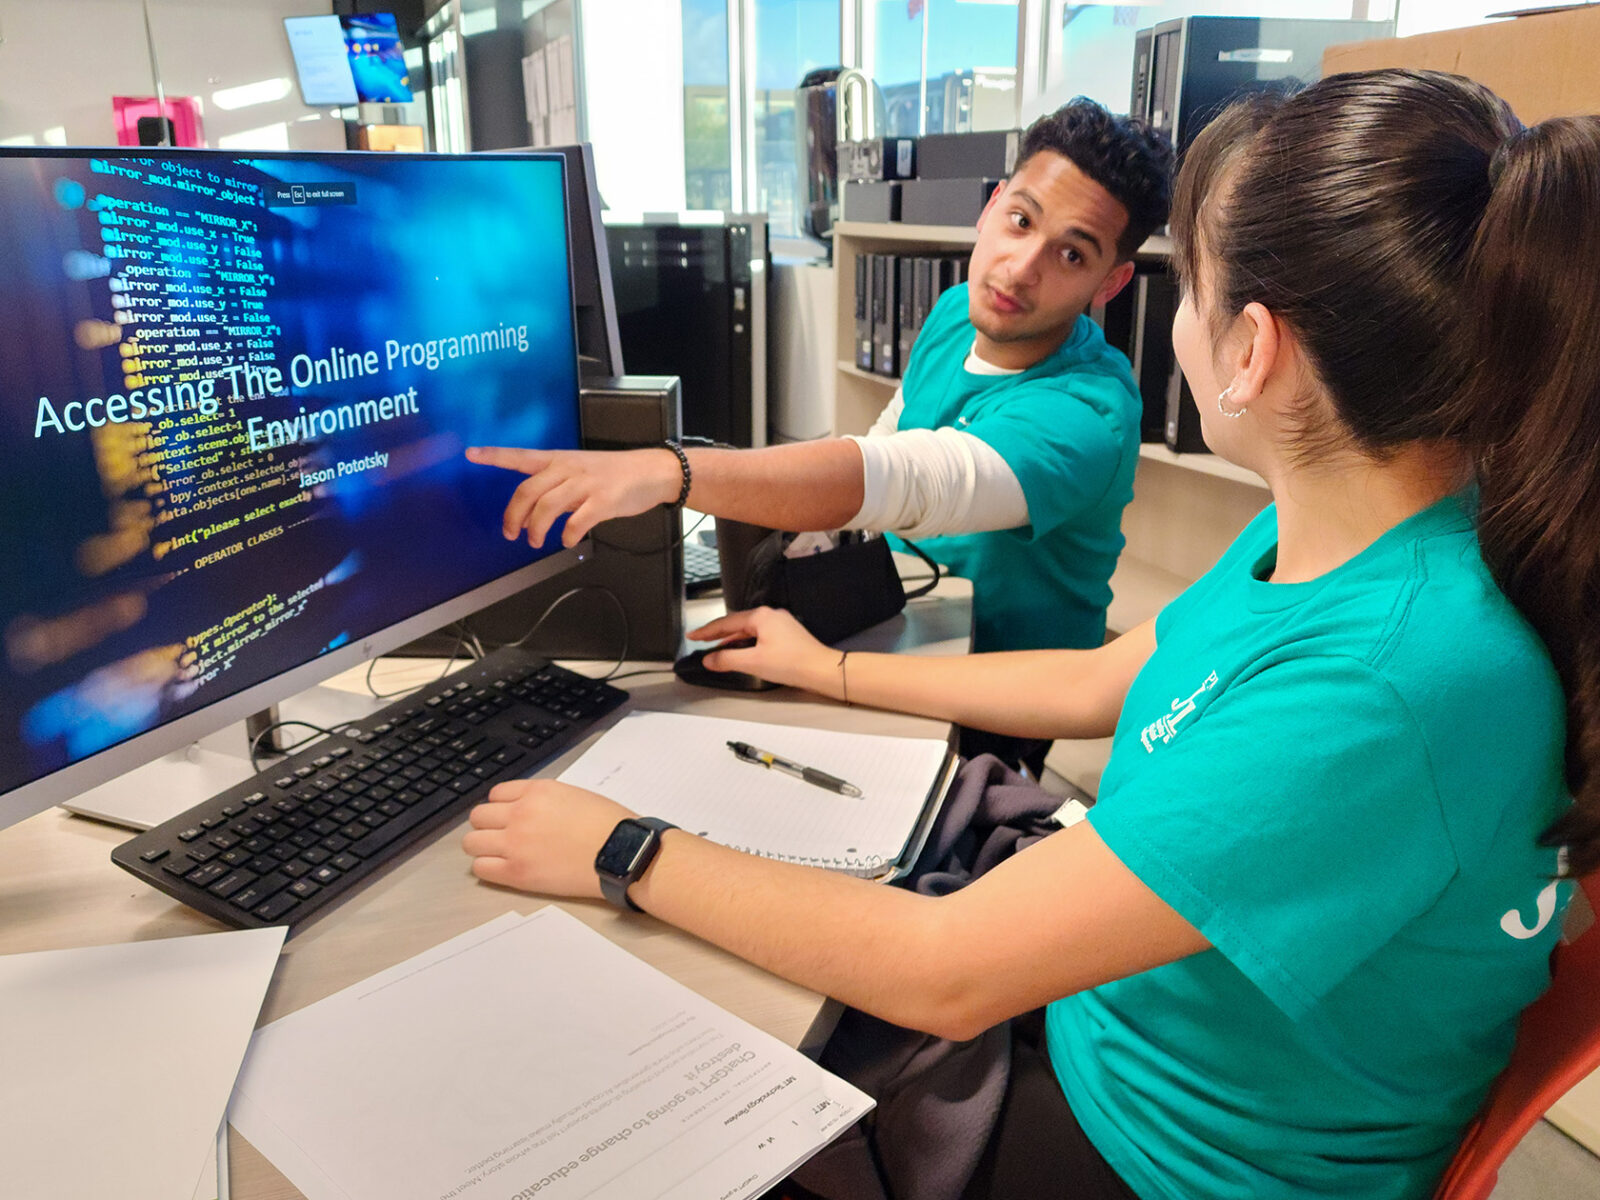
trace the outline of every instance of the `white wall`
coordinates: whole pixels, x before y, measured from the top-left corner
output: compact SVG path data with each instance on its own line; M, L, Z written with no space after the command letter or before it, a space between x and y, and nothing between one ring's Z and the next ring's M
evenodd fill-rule
M584 101L587 139L594 144L597 182L607 206L620 212L675 211L685 208L682 14L680 0L582 0L580 14L583 45Z
M326 111L307 108L300 100L282 18L332 10L330 5L312 0L150 0L151 22L166 95L200 97L208 145L226 139L237 148L344 149L343 122ZM138 0L0 0L0 139L15 143L107 145L115 142L111 96L154 96L142 8ZM251 84L265 84L282 97L227 111L214 101L216 92Z

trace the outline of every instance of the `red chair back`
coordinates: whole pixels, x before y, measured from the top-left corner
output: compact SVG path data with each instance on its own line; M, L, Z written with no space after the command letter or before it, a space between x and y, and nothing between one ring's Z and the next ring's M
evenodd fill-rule
M1600 1065L1600 928L1599 924L1555 951L1552 983L1547 992L1523 1012L1511 1061L1496 1081L1435 1194L1435 1200L1487 1200L1496 1183L1500 1167L1525 1134L1562 1095ZM1600 873L1579 881L1593 909L1600 914Z

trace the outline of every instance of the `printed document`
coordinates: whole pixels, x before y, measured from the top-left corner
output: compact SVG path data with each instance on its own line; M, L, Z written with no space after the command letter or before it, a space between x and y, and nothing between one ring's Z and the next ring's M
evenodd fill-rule
M230 1105L230 1121L310 1200L458 1200L643 1200L732 1200L756 1196L870 1110L872 1100L788 1047L666 977L553 905L524 918L511 913L257 1031Z
M204 1188L206 1197L219 1197L219 1178L213 1152L228 1098L286 934L282 927L0 956L0 1131L0 1194L33 1200L103 1197L118 1200L180 1200Z

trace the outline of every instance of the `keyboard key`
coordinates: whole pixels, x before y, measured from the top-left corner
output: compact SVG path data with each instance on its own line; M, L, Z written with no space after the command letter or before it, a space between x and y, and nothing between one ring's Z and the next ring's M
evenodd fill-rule
M308 878L324 886L333 882L341 876L342 872L330 865L325 864L315 869Z
M273 899L254 910L254 915L268 922L276 922L294 908L298 906L300 902L299 898L284 891Z
M347 852L337 856L331 860L331 865L342 871L350 871L359 866L361 860Z
M212 884L208 890L213 894L224 899L228 899L242 888L255 881L258 877L255 873L244 870L234 870Z
M286 887L292 881L285 875L276 871L248 885L230 898L230 903L245 911L251 911Z
M185 876L186 880L197 887L206 887L216 880L228 874L229 870L226 866L220 863L209 863L196 868Z
M286 890L303 899L308 899L321 890L321 885L308 878L302 878L297 880Z
M351 846L349 852L363 859L371 858L449 805L451 800L449 793L440 792L438 804L420 804L407 810L405 814L390 821Z
M177 835L180 841L191 842L200 837L204 831L199 825L188 827Z
M141 860L148 863L154 863L167 856L169 852L167 848L161 847L157 847L143 852L140 856Z

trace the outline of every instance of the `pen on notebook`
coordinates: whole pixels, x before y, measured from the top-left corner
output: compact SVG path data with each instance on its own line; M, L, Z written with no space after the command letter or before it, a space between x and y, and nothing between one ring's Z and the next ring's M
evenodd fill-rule
M822 771L807 767L742 742L728 741L727 745L741 760L784 772L801 779L806 782L849 797L859 797L863 794L859 787Z

